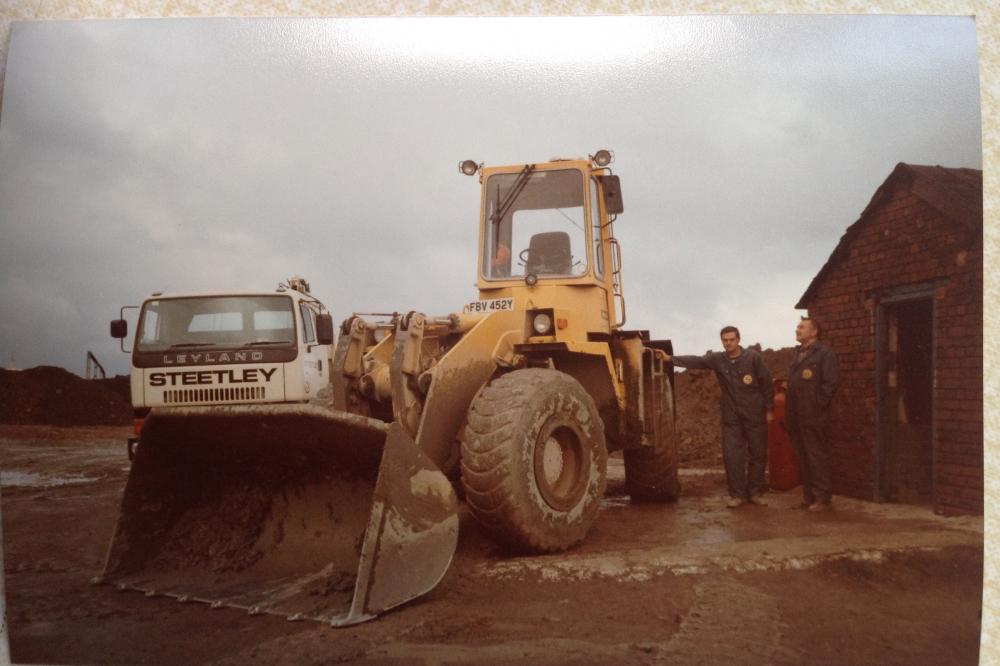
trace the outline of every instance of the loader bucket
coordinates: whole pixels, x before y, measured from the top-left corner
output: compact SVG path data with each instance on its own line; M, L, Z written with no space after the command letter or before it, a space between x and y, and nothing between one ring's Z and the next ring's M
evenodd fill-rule
M102 576L95 581L176 599L325 622L337 627L358 623L432 590L446 572L456 547L458 524L455 494L446 478L399 425L309 405L238 406L155 408L145 420Z

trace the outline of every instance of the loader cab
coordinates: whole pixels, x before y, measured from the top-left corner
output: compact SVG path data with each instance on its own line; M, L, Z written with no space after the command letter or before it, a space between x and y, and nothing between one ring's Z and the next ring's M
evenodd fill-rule
M577 168L544 170L528 165L517 172L491 174L484 181L484 237L482 275L488 281L523 280L529 276L544 280L581 278L592 275L592 257L588 249L586 202L584 195L585 175Z
M611 222L621 209L618 182L603 163L591 159L557 159L544 163L498 167L476 167L482 187L479 272L477 284L482 301L510 296L514 308L537 307L539 302L550 301L556 306L567 303L565 290L553 291L557 287L573 287L572 301L579 302L581 309L601 314L601 320L587 327L588 331L605 330L624 323L623 303L620 299L617 245L612 234ZM463 163L462 172L470 174Z

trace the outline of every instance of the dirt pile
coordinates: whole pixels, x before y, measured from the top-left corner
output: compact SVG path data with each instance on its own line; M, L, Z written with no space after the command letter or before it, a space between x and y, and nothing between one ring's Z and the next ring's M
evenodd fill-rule
M0 369L0 423L68 426L79 425L127 425L133 420L128 377L123 375L108 379L86 380L62 368L47 366L39 366L31 369L17 371Z
M713 372L702 370L685 370L675 374L675 387L677 406L677 429L679 438L680 460L683 467L722 466L721 443L720 410L719 405L720 389ZM794 348L771 349L763 350L753 346L761 352L764 361L774 378L785 378L794 354Z
M22 371L0 370L0 423L59 425L128 425L132 418L128 376L121 375L110 379L86 380L61 368L46 365ZM711 371L685 370L674 375L678 414L677 421L682 466L689 467L721 465L719 406L719 386ZM768 349L761 352L764 360L775 378L785 377L794 352L793 347L776 350Z

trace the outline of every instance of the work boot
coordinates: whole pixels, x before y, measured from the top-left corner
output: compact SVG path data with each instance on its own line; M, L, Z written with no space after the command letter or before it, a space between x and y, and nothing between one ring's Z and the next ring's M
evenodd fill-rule
M749 503L754 505L761 506L768 506L768 502L765 497L764 493L758 493L753 495L749 499Z
M729 497L726 502L726 507L732 509L739 508L747 503L745 499L734 497Z
M809 506L808 511L813 512L822 512L831 511L833 507L830 501L818 501Z
M794 505L790 508L794 510L808 510L812 507L814 503L808 500L804 500L799 503Z

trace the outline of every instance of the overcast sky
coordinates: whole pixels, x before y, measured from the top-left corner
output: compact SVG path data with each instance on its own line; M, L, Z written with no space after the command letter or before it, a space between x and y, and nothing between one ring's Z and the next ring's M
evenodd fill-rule
M795 302L897 162L982 168L975 24L971 18L860 16L759 17L297 20L249 19L153 20L15 23L10 44L0 124L0 366L60 365L82 374L88 349L113 373L127 372L128 360L107 332L121 305L136 304L153 291L271 288L290 275L303 274L338 321L357 310L452 312L474 297L479 183L457 173L460 159L505 165L614 149L626 208L615 229L621 243L629 325L672 340L680 354L719 348L718 328L729 323L741 327L744 343L776 347L794 345Z

